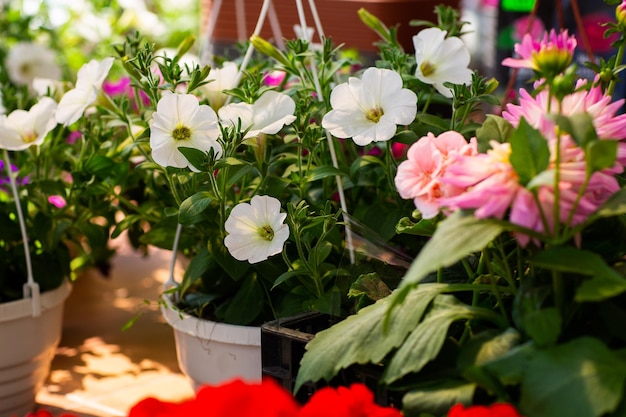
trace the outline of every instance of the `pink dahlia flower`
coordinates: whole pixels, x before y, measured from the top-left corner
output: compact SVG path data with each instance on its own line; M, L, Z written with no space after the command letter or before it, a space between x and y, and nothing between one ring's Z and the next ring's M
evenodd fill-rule
M569 36L566 29L557 35L556 30L552 30L545 34L541 40L534 40L530 34L526 34L523 38L521 42L516 44L514 48L515 53L520 58L507 58L502 61L502 65L514 68L528 68L540 73L545 77L552 76L563 72L572 61L577 42L574 36Z
M618 114L624 104L624 99L613 101L611 97L602 93L601 86L593 86L588 90L583 89L588 80L579 80L576 86L577 91L565 97L559 110L558 102L554 97L551 103L548 103L548 92L543 90L534 97L526 90L520 88L520 95L519 104L507 104L507 110L503 112L502 116L516 127L523 116L531 126L541 130L545 135L553 136L554 128L554 122L547 116L559 114L566 116L572 116L586 112L592 117L594 126L600 139L611 139L623 141L626 137L626 114ZM617 161L620 166L626 165L626 141L618 143L618 156ZM618 172L622 172L620 167Z
M447 169L453 162L457 156L468 155L474 155L478 152L476 140L472 139L469 144L459 132L447 131L436 137L431 133L423 137L410 147L407 153L408 159L400 164L395 179L395 184L401 197L407 199L413 199L417 209L421 212L423 218L433 218L438 214L440 209L439 200L444 197L449 197L461 193L464 188L448 183L442 182L442 177Z

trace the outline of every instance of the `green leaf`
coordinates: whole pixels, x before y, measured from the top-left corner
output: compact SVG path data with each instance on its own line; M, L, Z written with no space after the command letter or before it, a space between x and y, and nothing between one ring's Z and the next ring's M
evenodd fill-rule
M297 269L298 270L293 270L282 273L274 282L271 288L273 291L273 289L289 279L293 277L301 274L302 275L307 275L306 271L301 270Z
M184 295L187 291L208 269L211 265L215 263L207 249L203 249L196 254L191 260L185 271L180 287L180 293Z
M418 372L429 362L437 357L447 337L450 325L454 322L460 320L475 318L481 315L483 309L472 307L462 303L455 297L451 295L439 295L434 299L433 306L424 319L409 335L388 363L381 379L386 383L393 382L412 372Z
M586 275L592 277L580 286L576 294L576 300L580 302L589 301L600 301L620 294L626 290L626 279L617 271L608 265L600 256L595 253L569 246L557 246L544 249L529 260L533 265L557 271Z
M524 372L530 359L537 349L533 342L528 342L513 348L509 351L479 366L479 368L483 369L490 374L496 377L505 385L512 385L519 384L523 377Z
M402 407L404 415L411 416L416 416L426 412L435 415L446 415L447 411L455 404L459 403L470 405L476 389L476 384L466 382L457 380L440 380L413 390L404 395Z
M356 363L378 363L393 349L400 345L408 333L414 329L434 297L448 286L444 284L425 284L417 287L407 295L405 302L389 312L389 307L396 293L362 309L355 315L350 316L326 330L317 333L314 339L307 344L306 351L302 359L296 381L294 393L306 382L324 379L328 381L342 369ZM389 313L390 330L385 328L385 319Z
M537 310L528 312L522 316L522 323L525 331L535 342L539 347L552 345L557 342L559 335L560 337L562 320L558 309L554 307Z
M626 279L622 276L614 275L610 275L592 276L591 279L585 281L581 284L576 293L575 298L576 301L581 302L590 301L588 302L600 301L614 297L626 291Z
M342 171L331 166L322 166L314 169L312 171L307 177L307 182L311 182L319 180L328 177L343 176L344 174Z
M586 167L589 174L608 168L614 165L617 157L618 142L613 140L597 140L597 141L589 143L585 148Z
M401 234L408 234L429 237L433 235L436 229L437 225L436 220L432 219L421 219L416 223L412 221L407 217L400 219L400 220L396 226L396 233Z
M378 300L388 296L392 293L389 288L380 278L376 272L372 273L360 275L352 284L348 293L348 297L353 297L366 296L372 300Z
M442 267L450 266L472 253L483 249L505 229L496 222L485 219L478 219L470 215L465 215L461 212L457 212L439 223L437 229L432 237L423 248L405 276L402 285L404 287L416 284L429 274Z
M457 359L457 364L460 369L464 369L471 366L483 364L502 356L519 344L521 340L521 336L518 330L514 328L509 328L504 331L499 333L494 331L484 331L473 336L462 346Z
M117 165L112 159L101 155L95 155L87 160L84 167L85 171L93 175L96 175L104 173L108 173L111 169Z
M599 140L593 124L593 118L587 113L579 113L568 117L561 115L557 115L555 118L557 125L561 130L569 134L578 146L585 149L589 143Z
M364 156L357 158L352 164L350 168L350 177L352 178L356 177L357 173L362 169L366 167L371 165L384 167L385 166L382 160L376 156L370 155L364 155Z
M597 339L586 337L581 337L565 344L538 351L534 354L529 362L522 381L520 407L523 414L535 417L582 416L595 417L614 410L618 405L624 393L624 381L626 377L626 363L622 360Z
M198 170L203 170L205 163L207 160L207 154L199 149L186 147L178 147L178 149L192 166Z
M420 113L416 117L416 121L424 124L429 126L436 127L440 131L444 131L449 130L449 122L448 122L440 117L435 116L430 114Z
M549 163L550 153L547 141L539 130L535 129L522 117L517 129L513 133L510 139L511 149L510 162L518 176L520 183L527 184L536 176L545 171Z
M232 301L228 306L225 313L224 320L228 323L238 325L247 325L254 321L261 312L264 305L265 295L263 288L259 283L255 274L251 274L239 281L240 287Z
M196 223L202 219L202 213L210 204L213 200L212 194L208 192L199 192L189 197L183 201L180 207L179 222L184 225L188 225Z
M476 130L476 136L478 143L479 152L485 153L490 147L489 141L496 141L500 143L506 143L514 129L510 122L501 117L493 115L488 115L481 127Z

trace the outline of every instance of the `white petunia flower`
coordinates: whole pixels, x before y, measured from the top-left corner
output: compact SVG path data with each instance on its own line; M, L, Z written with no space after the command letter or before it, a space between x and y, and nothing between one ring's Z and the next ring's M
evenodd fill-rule
M200 105L196 96L189 94L177 94L173 93L164 95L157 104L157 110L153 115L153 120L151 124L150 141L153 160L160 165L181 168L189 167L193 171L197 171L179 150L179 147L193 148L206 152L213 149L216 159L222 155L222 148L217 139L220 133L215 112L208 105Z
M470 52L460 38L456 37L446 38L447 32L437 28L426 28L413 37L417 64L416 77L423 82L434 86L437 91L448 98L452 97L451 89L442 85L446 82L457 84L471 84L472 72L468 67L470 60Z
M102 85L108 74L113 64L114 59L110 57L104 59L100 62L96 60L92 60L81 67L77 75L77 81L74 89L67 91L63 96L59 103L56 116L57 122L67 126L77 121L88 107L95 102L101 89Z
M402 78L397 72L387 69L371 68L367 69L363 74L362 79L350 77L347 83L340 84L331 91L330 102L332 110L323 117L322 126L330 131L334 136L341 138L352 138L357 145L364 146L377 141L386 141L394 136L398 125L408 125L414 120L417 110L417 95L409 89L402 88Z
M281 205L279 200L273 197L255 195L249 203L241 203L234 207L225 223L225 229L228 234L224 239L224 243L231 255L236 259L242 261L246 260L251 264L263 261L283 250L283 246L290 233L288 225L283 223L287 214L280 212Z
M239 120L241 120L241 130L250 129L244 138L257 137L260 133L271 134L275 134L279 132L283 126L291 124L296 118L294 115L295 109L295 103L292 98L285 94L270 90L265 92L254 104L242 103L233 103L221 108L218 113L219 118L223 125L228 125L237 126Z
M42 97L38 103L32 106L29 111L20 109L12 111L8 116L4 115L0 116L0 148L13 151L18 151L26 149L33 145L41 145L46 135L57 125L54 116L57 104L54 100L48 97Z
M6 65L6 69L10 79L16 84L30 86L35 77L44 77L57 80L61 78L62 74L61 68L56 62L56 55L51 49L39 44L24 42L20 42L13 46L10 50L5 60Z
M222 68L211 68L207 80L209 83L200 87L200 91L208 100L211 107L216 111L223 106L228 96L222 91L232 89L237 86L238 65L234 62L224 62Z

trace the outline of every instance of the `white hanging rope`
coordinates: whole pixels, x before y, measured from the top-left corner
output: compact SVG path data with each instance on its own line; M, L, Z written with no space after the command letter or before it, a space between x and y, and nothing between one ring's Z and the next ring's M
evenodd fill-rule
M349 218L345 215L343 216L345 227L347 244L351 263L355 264L355 258L352 231ZM317 66L315 56L311 54L311 69L318 100L320 102L324 100L317 70ZM310 43L312 39L308 39L308 34L305 16L301 0L296 0L296 4L301 27L304 40ZM337 189L339 196L342 213L346 214L348 213L346 200L343 188L343 180L338 174L335 178L337 185ZM335 169L339 169L333 138L327 130L325 130L326 135L332 162ZM323 31L318 17L316 23L317 29L323 43ZM309 0L310 8L316 11L314 3L314 0Z
M276 44L279 49L284 50L285 48L285 43L283 37L282 32L276 10L275 11L274 3L270 3L269 13L268 15L270 23L270 26L272 30L274 40Z
M309 5L314 21L318 34L323 43L324 37L325 39L325 34L319 16L315 3L315 0L309 0Z
M174 238L172 250L172 257L170 263L170 267L168 280L163 284L163 290L165 291L169 289L178 285L178 281L174 277L175 273L175 269L178 249L180 237L182 232L182 224L178 223Z
M201 62L205 63L214 64L213 59L213 43L212 39L217 23L222 3L222 0L214 0L211 6L209 13L209 20L207 24L206 32L203 38L204 47L200 48L201 52Z
M244 42L247 38L247 33L248 33L247 29L245 13L245 6L243 0L236 0L235 3L236 18L236 22L237 36L238 42Z
M7 150L5 148L4 153L4 158L5 168L8 175L11 188L16 206L17 215L22 237L27 271L27 281L23 287L23 298L31 298L32 304L32 316L37 317L41 315L40 292L40 288L38 283L34 281L28 241L28 237L25 224L25 220L22 212L16 180L17 174L12 171L10 158Z
M271 0L264 0L262 5L258 19L252 36L257 36L260 34L270 6L271 4ZM235 85L238 85L248 65L255 47L250 43L247 49L238 72L235 81ZM225 101L225 105L229 105L232 100L232 96L229 95Z

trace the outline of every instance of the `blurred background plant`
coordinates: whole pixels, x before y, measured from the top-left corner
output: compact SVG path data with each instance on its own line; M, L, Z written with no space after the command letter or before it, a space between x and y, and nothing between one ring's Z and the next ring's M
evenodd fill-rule
M192 14L174 12L166 2L153 7L159 17L142 2L127 3L7 1L2 3L0 11L0 25L3 42L0 46L0 146L5 150L0 177L0 302L22 297L22 287L28 274L16 208L8 175L15 177L29 241L33 273L43 291L55 288L66 278L76 278L85 267L96 266L106 277L115 247L110 242L111 231L117 220L113 189L129 171L128 153L119 143L125 138L117 133L116 128L105 124L91 101L95 101L109 69L100 80L83 80L83 85L93 90L88 99L78 94L88 112L87 117L68 119L56 127L54 111L41 112L42 108L55 108L66 92L73 89L80 69L94 59L102 59L112 54L111 42L121 41L127 32L141 28L163 47L198 29ZM104 88L114 90L124 84L114 67ZM42 127L44 112L55 126L49 132ZM183 34L166 28L173 23L186 29ZM18 150L14 140L19 137L25 142ZM45 133L45 137L30 138L32 132ZM31 109L40 101L38 117ZM82 115L81 108L72 108L76 111Z

